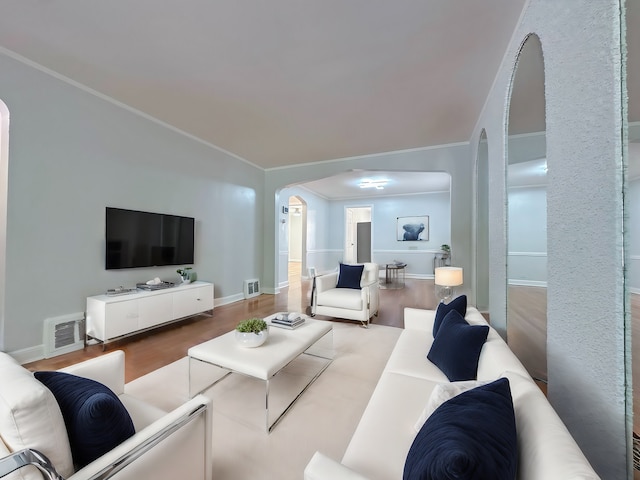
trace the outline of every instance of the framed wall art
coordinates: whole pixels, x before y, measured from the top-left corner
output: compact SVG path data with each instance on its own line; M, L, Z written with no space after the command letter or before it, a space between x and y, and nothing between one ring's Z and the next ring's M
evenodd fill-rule
M417 216L397 217L397 241L427 241L429 238L429 216L423 215L425 216Z

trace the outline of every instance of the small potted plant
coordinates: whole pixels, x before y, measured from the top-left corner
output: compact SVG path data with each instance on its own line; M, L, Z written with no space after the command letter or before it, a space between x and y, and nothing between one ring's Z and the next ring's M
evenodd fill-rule
M268 336L268 326L265 320L258 318L252 318L241 321L236 327L235 334L236 340L240 346L251 348L260 346L265 342Z
M197 272L193 271L192 267L185 267L181 269L177 269L176 271L180 276L183 284L188 284L196 280L196 273Z
M448 258L450 255L451 249L449 245L447 244L442 244L441 247L440 247L443 254L443 258Z

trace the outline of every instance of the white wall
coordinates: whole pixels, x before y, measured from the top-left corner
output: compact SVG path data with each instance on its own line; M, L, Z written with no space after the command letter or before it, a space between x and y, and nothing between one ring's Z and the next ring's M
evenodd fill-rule
M279 230L278 235L279 239L278 266L279 287L285 286L288 280L289 240L289 230L288 223L283 224L281 220L290 221L290 215L282 215L282 206L288 204L288 199L292 196L296 196L302 199L306 204L306 214L307 232L306 247L307 253L306 268L315 267L319 273L329 268L338 253L330 249L328 240L330 231L333 225L329 218L329 202L325 199L312 193L306 189L298 187L283 188L279 196L279 209L278 220ZM302 272L303 276L307 276L307 272Z
M529 0L470 142L475 154L481 130L485 127L489 139L490 229L490 310L492 325L506 332L506 213L505 162L507 97L517 54L521 43L530 32L540 36L545 64L545 72L548 179L547 195L548 243L548 392L550 400L602 478L611 479L628 478L631 457L627 455L630 436L627 425L631 402L625 363L625 304L622 226L622 110L620 34L620 3L616 0L589 1L585 0Z
M407 262L406 275L420 278L433 278L433 257L443 243L451 244L451 235L450 192L435 192L426 194L380 197L367 197L354 200L338 200L330 201L299 187L284 188L280 193L281 199L294 195L301 197L307 202L307 240L308 244L307 257L307 266L316 268L318 272L335 270L344 255L345 223L345 207L372 206L372 261L383 266L396 260ZM398 242L396 238L396 217L402 216L425 215L430 216L430 232L429 241L413 242ZM279 285L283 287L286 277L287 267L286 263L291 253L286 250L289 240L284 234L290 230L281 226L280 237L280 246L285 249L279 253Z
M293 261L302 262L302 239L303 218L302 214L294 215L290 210L288 218L288 232L289 236L288 247L289 251L288 256L289 261Z
M6 104L0 100L0 351L5 351L5 337L4 333L5 313L6 251L7 202L8 188L8 158L9 126L10 116Z
M331 231L330 243L337 248L344 248L345 229L344 208L367 205L372 207L372 262L378 263L381 267L396 260L407 263L406 276L433 278L433 258L435 253L440 251L440 246L445 243L451 244L451 213L449 192L435 192L427 194L380 197L370 197L347 201L334 201L330 203L330 217L336 221ZM405 242L396 240L397 217L429 215L429 241Z
M513 285L547 286L547 246L546 187L541 187L516 187L508 189L508 267L508 282Z
M241 294L243 278L260 277L263 260L260 234L263 224L263 211L257 208L257 199L263 199L264 172L219 150L178 133L4 55L0 53L0 98L6 103L11 116L10 139L5 301L4 306L5 350L25 355L40 353L44 318L85 311L85 298L120 285L127 286L158 276L166 280L178 280L174 267L104 270L104 210L109 206L191 216L196 217L196 246L194 267L200 279L214 282L216 298L231 298Z
M265 222L265 248L264 282L266 289L276 292L282 274L279 260L282 243L281 235L276 235L275 226L279 220L278 210L284 198L288 198L290 191L279 192L285 187L323 178L354 169L389 170L390 166L399 171L423 171L446 172L451 175L451 205L450 244L456 258L456 264L471 272L471 252L473 191L471 180L473 172L469 144L452 145L350 158L316 164L266 170L265 196L264 209L265 219L274 218L275 222L270 225L269 220ZM331 260L335 266L342 257L342 233L337 247L335 239L327 242L331 251L338 253ZM268 229L273 228L273 241L269 243ZM469 294L474 303L473 291L461 289L461 292ZM328 255L325 260L330 260Z

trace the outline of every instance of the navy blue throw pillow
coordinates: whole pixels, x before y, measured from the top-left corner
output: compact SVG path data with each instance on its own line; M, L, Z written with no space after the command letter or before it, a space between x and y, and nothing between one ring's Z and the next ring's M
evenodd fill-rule
M485 325L469 325L463 317L456 311L452 310L445 317L426 357L433 363L447 376L450 381L458 381L475 380L477 375L477 369L480 353L489 332L489 327Z
M502 377L494 382L463 392L444 403L433 412L417 435L408 453L404 468L403 480L491 479L496 480L514 480L517 474L518 454L516 425L512 398L508 379Z
M116 394L104 385L93 380L61 372L42 371L33 373L36 378L51 390L59 405L65 422L73 458L77 468L82 468L114 448L135 433L133 422L128 412Z
M444 318L450 311L455 310L464 318L466 314L467 304L467 299L466 295L462 295L457 297L451 301L447 304L440 302L437 307L434 321L433 330L433 337L435 337L441 325Z
M342 288L361 289L361 279L364 267L364 265L354 265L340 264L340 268L338 280L336 288Z

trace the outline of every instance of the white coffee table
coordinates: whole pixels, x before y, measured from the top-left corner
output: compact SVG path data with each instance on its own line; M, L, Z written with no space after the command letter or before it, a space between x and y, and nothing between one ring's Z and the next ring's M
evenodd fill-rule
M293 330L279 328L270 324L268 340L257 348L240 347L235 340L235 330L188 349L189 367L189 393L192 397L214 385L231 373L236 373L265 381L265 407L266 429L269 433L301 395L330 364L334 356L333 346L332 323L320 320L315 320L303 315L306 323ZM269 396L270 380L289 364L301 355L310 355L326 360L320 369L303 388L279 416L271 423L269 416ZM193 391L192 372L195 362L203 362L227 371L224 375L203 388ZM265 318L268 324L277 314Z

